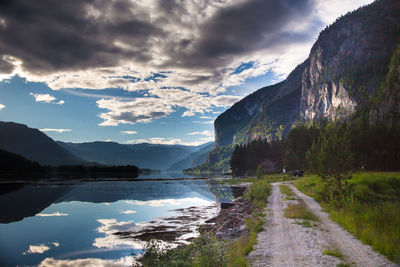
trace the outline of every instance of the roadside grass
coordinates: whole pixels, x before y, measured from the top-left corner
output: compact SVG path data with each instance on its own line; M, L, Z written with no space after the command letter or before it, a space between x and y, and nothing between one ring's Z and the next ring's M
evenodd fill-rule
M343 207L337 208L330 204L327 195L327 189L325 184L315 175L309 175L295 182L298 189L304 193L313 197L329 212L332 218L360 240L398 264L400 264L400 173L388 172L364 172L360 173L356 173L349 182L354 186L352 194L343 200Z
M336 257L340 259L343 259L343 255L339 250L335 250L330 248L327 249L322 252L323 255L327 255Z
M246 219L246 229L249 232L238 239L232 242L228 247L227 255L229 267L245 267L250 266L246 259L246 256L252 251L254 246L257 242L257 234L263 230L263 226L265 219L265 214L263 210L266 206L268 197L271 193L272 188L268 181L264 179L260 180L257 180L250 186L248 194L249 199L256 208L253 212L253 216Z
M295 195L292 190L288 185L280 185L280 189L281 193L286 195L287 197L291 197L295 196Z
M298 204L293 204L289 203L287 208L284 210L284 214L286 218L297 219L309 220L314 221L319 221L317 217L307 209L305 204L300 201L300 203Z
M288 197L285 197L284 200L297 200L297 198L292 196Z
M244 178L238 178L220 179L216 179L214 180L218 183L225 184L234 185L242 183L252 183L257 180L255 177L248 177Z

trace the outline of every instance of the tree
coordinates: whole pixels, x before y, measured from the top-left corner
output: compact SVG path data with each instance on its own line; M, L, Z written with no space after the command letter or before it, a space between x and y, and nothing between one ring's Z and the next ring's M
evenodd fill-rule
M262 179L264 174L263 172L263 168L261 164L259 164L256 170L256 175L257 179Z
M328 184L329 188L330 198L334 205L340 205L343 198L347 196L351 188L348 183L356 169L353 155L350 149L351 149L350 133L347 129L347 125L345 123L339 126L332 124L328 125L321 133L317 142L313 143L312 147L307 153L306 157L309 163L310 169L320 176L322 180Z

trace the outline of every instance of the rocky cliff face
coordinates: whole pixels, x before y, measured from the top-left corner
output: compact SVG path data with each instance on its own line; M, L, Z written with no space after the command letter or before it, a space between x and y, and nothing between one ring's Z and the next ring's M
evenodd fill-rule
M279 138L286 134L295 123L314 120L323 117L331 120L345 118L351 115L360 106L370 101L371 97L375 95L386 76L391 57L400 41L400 2L396 0L379 0L368 6L361 8L338 19L335 23L323 30L310 52L309 58L292 72L284 82L263 88L246 97L217 118L214 125L215 131L215 147L237 143L243 143L258 139L270 139Z

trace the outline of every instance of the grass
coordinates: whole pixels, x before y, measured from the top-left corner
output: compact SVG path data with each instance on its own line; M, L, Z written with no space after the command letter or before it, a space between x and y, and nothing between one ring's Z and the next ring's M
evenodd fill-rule
M304 193L313 197L330 213L332 219L337 222L363 242L369 245L375 250L386 256L391 260L399 264L400 258L400 173L366 172L355 174L350 181L354 188L352 194L343 200L343 206L339 208L332 206L326 196L327 189L317 176L311 175L295 182L298 189Z
M263 179L261 180L257 180L252 184L251 184L249 189L248 196L250 200L257 208L262 209L266 207L267 201L268 196L271 194L272 189L270 184L268 180Z
M324 255L327 255L336 257L340 259L343 259L343 256L341 252L340 251L329 248L325 250L321 253Z
M254 246L257 242L257 234L264 229L263 227L265 215L262 210L266 207L268 197L271 193L271 186L266 179L256 180L249 188L248 196L253 205L258 209L253 211L252 217L246 219L246 229L249 232L238 239L234 241L229 245L227 254L228 262L228 267L245 267L249 266L246 257L253 249Z
M289 197L295 196L295 195L292 190L288 185L280 185L280 190L282 194L284 194Z
M292 196L288 197L285 197L284 200L297 200L297 198Z
M318 218L312 213L307 209L304 203L300 202L300 204L288 204L288 206L284 211L285 217L293 219L301 219L305 220L318 221Z

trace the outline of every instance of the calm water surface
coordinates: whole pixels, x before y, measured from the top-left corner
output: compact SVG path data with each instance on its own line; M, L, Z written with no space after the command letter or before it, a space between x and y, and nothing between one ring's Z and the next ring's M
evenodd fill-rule
M181 229L176 240L166 240L171 243L184 243L196 234L195 229L197 225L218 214L219 208L215 201L222 199L231 199L231 194L229 188L203 180L195 181L126 181L42 183L25 186L17 190L0 195L0 266L33 265L53 266L59 264L74 265L83 264L129 266L132 261L131 253L139 253L145 242L136 236L144 229L156 229L161 226L166 231ZM178 216L182 221L175 220Z

